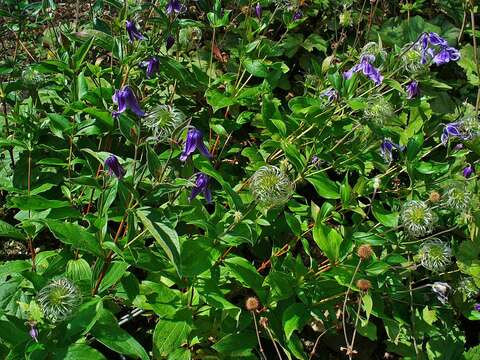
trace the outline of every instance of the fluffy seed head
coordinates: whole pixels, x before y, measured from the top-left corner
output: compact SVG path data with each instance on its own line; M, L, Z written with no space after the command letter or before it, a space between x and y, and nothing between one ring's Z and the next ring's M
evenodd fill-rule
M466 299L473 298L478 294L480 290L476 285L474 280L470 277L463 277L459 282L457 287L457 291L459 291Z
M375 42L370 42L365 45L364 46L361 51L360 58L364 57L365 56L374 56L376 60L385 60L387 54L386 51Z
M270 165L266 165L256 171L251 178L250 187L255 198L261 205L273 207L282 205L288 201L293 192L293 184L286 174L279 169L278 167Z
M427 68L427 66L421 62L422 57L421 48L415 45L413 47L411 43L405 46L402 50L403 55L402 56L402 66L410 73L416 73Z
M366 108L364 110L364 117L367 122L373 125L380 126L389 122L394 116L394 111L393 107L384 97L380 96L374 96L368 99Z
M142 124L151 132L151 136L146 140L152 140L156 142L165 142L172 138L174 131L180 128L183 124L185 120L185 115L181 111L170 105L159 105L146 114L146 116L142 118Z
M421 248L419 253L421 265L427 269L433 272L440 272L444 270L451 262L452 252L450 247L447 243L442 241L438 239L433 239L423 244Z
M37 301L42 309L46 318L53 322L58 322L67 319L73 314L81 304L81 293L71 281L65 278L58 278L60 279L53 280L38 292Z
M441 195L436 191L432 191L429 196L429 201L432 203L436 203L440 201L441 197Z
M245 308L249 311L254 311L258 309L260 305L258 298L254 297L248 297L245 303Z
M410 236L415 237L421 237L428 234L432 231L436 221L436 217L433 211L426 203L422 201L412 200L405 203L401 210L400 219L403 225L405 230Z
M358 279L356 283L357 288L358 288L362 291L367 292L370 288L371 290L371 283L369 280L365 279Z
M45 80L45 79L44 75L39 72L31 67L26 67L22 72L22 80L24 85L31 88L32 87L37 87L41 85Z
M454 183L447 189L444 195L443 200L444 200L442 205L446 208L458 213L467 212L470 207L472 199L475 197L471 192L467 190L464 184L458 183Z
M373 252L373 251L370 245L366 244L362 244L357 250L357 255L361 258L359 259L365 260L369 259L372 256Z

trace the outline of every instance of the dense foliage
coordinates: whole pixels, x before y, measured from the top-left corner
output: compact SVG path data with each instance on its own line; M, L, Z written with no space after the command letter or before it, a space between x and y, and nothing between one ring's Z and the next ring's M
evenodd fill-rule
M480 359L480 218L478 190L480 143L480 20L475 0L362 0L262 0L258 2L207 0L102 0L59 2L51 0L3 0L0 5L2 55L0 65L0 358L5 359L373 359Z

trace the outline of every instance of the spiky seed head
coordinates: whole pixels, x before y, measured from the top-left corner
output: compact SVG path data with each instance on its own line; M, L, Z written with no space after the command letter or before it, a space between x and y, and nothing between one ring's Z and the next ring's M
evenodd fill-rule
M372 96L367 101L367 105L364 110L364 117L367 123L377 126L381 126L389 122L394 116L394 109L388 100L381 96Z
M405 46L402 50L403 55L402 56L402 66L410 73L414 74L421 71L426 69L427 65L421 62L422 57L421 48L415 45L413 47L411 43Z
M442 205L446 208L453 211L453 212L460 213L468 212L472 201L474 198L473 194L469 191L467 189L465 185L461 183L452 183L445 192L443 197L443 201Z
M356 283L357 288L364 292L367 292L370 288L371 290L371 283L369 280L365 279L358 279Z
M432 232L437 219L436 215L430 207L424 201L411 200L404 204L401 211L400 218L402 224L407 234L416 238L424 236Z
M152 134L146 139L158 142L166 142L174 136L175 130L177 130L184 124L186 117L181 111L170 105L158 105L142 118L142 124Z
M362 261L369 259L372 256L373 252L373 250L370 245L366 244L361 244L357 250L357 254Z
M273 207L282 205L288 201L292 194L294 188L293 184L286 174L277 167L270 165L266 165L257 170L250 179L250 187L254 197L261 205L266 206Z
M32 67L26 67L22 72L22 76L21 76L23 84L28 87L31 88L35 88L41 86L42 84L45 80L45 76Z
M422 266L431 271L437 273L445 270L447 266L451 263L452 252L450 246L445 242L435 238L424 243L419 252L420 261Z
M58 322L68 318L77 310L81 303L81 293L73 283L73 282L66 278L59 278L52 281L40 290L37 296L37 300L46 318L53 322Z
M436 191L432 191L429 195L429 201L432 203L436 203L440 201L441 199L441 195Z
M380 47L378 43L374 42L370 42L365 45L364 46L361 51L360 58L364 57L365 56L371 56L373 55L377 61L381 60L381 61L385 60L387 54L385 50L381 47Z
M458 283L457 289L464 297L466 299L474 298L479 292L480 290L476 285L476 284L472 277L462 277Z
M257 311L260 305L258 298L254 297L249 297L248 299L247 297L245 304L245 308L249 311Z

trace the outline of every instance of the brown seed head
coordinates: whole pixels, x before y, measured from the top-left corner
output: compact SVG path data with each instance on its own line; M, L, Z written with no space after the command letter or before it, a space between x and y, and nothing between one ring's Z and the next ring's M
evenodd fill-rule
M362 244L357 250L357 254L360 258L362 260L366 260L370 258L372 256L373 252L373 251L370 245L366 244Z
M359 279L356 283L356 285L360 290L365 292L369 290L371 287L371 283L369 280L365 279Z
M245 308L249 311L254 311L258 309L260 305L259 300L255 297L248 297L245 303Z
M432 191L429 196L429 198L430 202L435 203L436 203L441 200L441 195L436 191Z

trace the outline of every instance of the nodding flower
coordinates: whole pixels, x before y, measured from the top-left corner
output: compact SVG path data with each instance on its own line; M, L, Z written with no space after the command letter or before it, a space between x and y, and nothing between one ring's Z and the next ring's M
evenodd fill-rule
M420 37L418 41L420 45L421 49L421 63L425 65L428 61L428 58L431 58L433 62L437 65L442 65L451 61L456 61L460 59L460 54L458 50L452 47L449 47L447 41L436 33L431 32L429 33L423 33Z
M30 327L29 334L32 339L36 342L38 343L38 338L39 334L38 329L37 329L35 324L34 323L30 323Z
M258 2L255 7L255 11L256 17L260 19L262 16L262 8L260 4Z
M129 38L129 42L132 43L136 40L144 40L145 38L140 32L137 28L134 22L129 20L126 20L126 28Z
M167 14L170 15L175 14L173 13L178 14L184 11L184 7L180 2L179 0L169 0L167 4L166 11Z
M353 75L353 73L357 73L361 71L361 72L375 83L375 85L379 85L383 81L383 77L380 73L378 69L374 67L371 63L375 61L375 55L365 55L360 58L360 63L353 66L350 70L346 71L343 75L345 79L350 79Z
M463 176L466 178L468 178L473 174L474 170L472 166L470 165L466 167L463 170Z
M175 41L174 37L170 34L169 34L166 39L166 49L167 51L174 45Z
M394 143L389 139L384 139L381 144L380 147L380 151L381 155L388 163L392 162L393 158L393 152L395 149L399 151L403 151L404 147Z
M300 20L303 16L303 12L299 9L293 14L293 21L295 21Z
M109 169L108 170L110 176L115 175L118 179L122 179L125 174L126 173L124 169L120 164L117 157L116 156L112 154L105 161L105 167Z
M180 157L180 161L186 161L191 154L197 149L202 155L210 159L212 156L203 142L203 135L201 131L193 127L188 131L183 151Z
M436 294L437 298L442 304L446 304L448 300L448 294L451 290L451 286L447 283L443 282L436 282L431 285L432 289L432 291Z
M414 80L412 80L406 87L407 95L407 99L411 99L418 96L420 92L419 89L418 82Z
M321 93L320 92L320 97L327 97L328 101L329 102L333 102L337 100L339 95L337 90L332 88L329 88L327 89Z
M141 67L146 68L146 74L147 78L151 78L153 75L159 71L159 62L158 58L154 57L151 57L151 58L145 61L140 64Z
M145 112L141 109L137 99L136 99L135 95L129 86L125 86L121 89L116 91L112 98L113 102L118 105L118 110L113 112L112 115L116 118L128 108L134 112L137 116L142 117L145 115Z
M198 173L196 177L195 185L192 190L190 195L189 198L190 201L194 199L195 197L201 193L203 193L204 196L207 203L211 203L212 199L211 191L208 187L209 183L209 178L206 174L202 173Z

